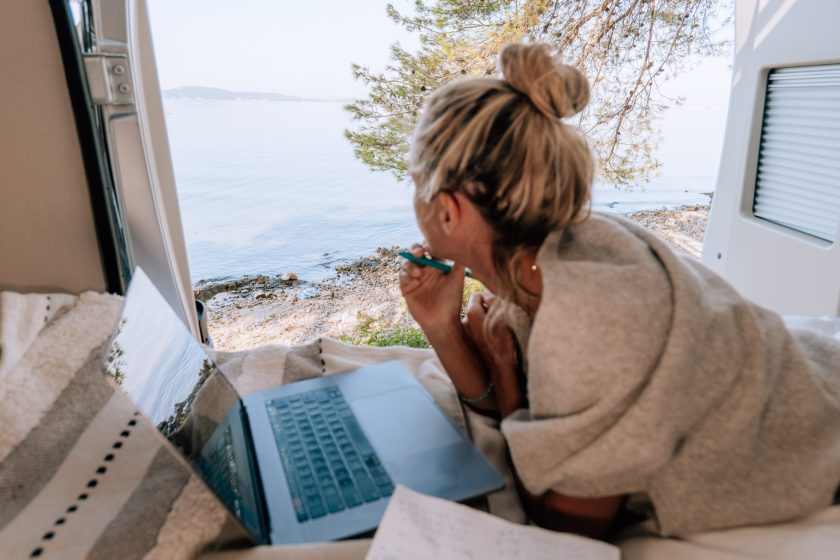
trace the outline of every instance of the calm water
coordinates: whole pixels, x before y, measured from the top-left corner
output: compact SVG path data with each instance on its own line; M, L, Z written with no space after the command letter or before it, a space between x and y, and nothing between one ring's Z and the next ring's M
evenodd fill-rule
M165 109L190 265L193 280L230 278L246 274L296 272L302 279L315 280L332 275L334 265L368 254L380 246L407 245L421 238L413 217L410 186L396 182L388 173L373 173L356 160L342 132L350 123L339 102L206 101L167 99ZM665 166L644 190L625 192L604 184L595 187L595 207L625 213L630 211L708 202L704 193L713 190L723 136L724 110L719 108L680 108L672 111L663 126L664 143L658 154Z

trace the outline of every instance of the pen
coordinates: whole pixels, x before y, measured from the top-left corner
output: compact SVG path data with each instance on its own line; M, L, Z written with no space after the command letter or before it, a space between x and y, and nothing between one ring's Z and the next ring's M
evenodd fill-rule
M398 254L409 261L422 266L428 266L442 271L445 273L452 271L452 266L442 261L425 257L419 257L407 251L402 251ZM465 270L465 276L470 277L471 275L469 270Z

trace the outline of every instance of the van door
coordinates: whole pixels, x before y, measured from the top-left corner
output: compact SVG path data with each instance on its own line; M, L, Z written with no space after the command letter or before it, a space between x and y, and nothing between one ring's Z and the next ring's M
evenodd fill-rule
M145 0L69 0L80 37L89 87L96 110L114 181L117 226L123 232L130 269L141 266L195 336L201 339L188 264L171 158Z

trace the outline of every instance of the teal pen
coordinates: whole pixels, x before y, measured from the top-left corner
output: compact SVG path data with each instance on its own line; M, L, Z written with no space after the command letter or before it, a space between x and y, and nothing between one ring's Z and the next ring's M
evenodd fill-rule
M422 266L428 266L442 271L446 274L452 270L452 266L442 261L425 257L419 257L407 251L402 251L398 254L409 261ZM467 277L471 277L470 271L466 269L465 274Z

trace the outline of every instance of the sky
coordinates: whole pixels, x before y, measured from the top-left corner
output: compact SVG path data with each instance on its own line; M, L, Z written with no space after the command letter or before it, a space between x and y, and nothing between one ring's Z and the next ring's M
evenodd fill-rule
M185 86L211 86L236 91L270 92L310 98L345 99L365 96L365 85L353 79L350 67L354 61L380 71L388 62L389 46L397 41L409 49L416 49L419 44L416 34L409 33L386 16L386 0L319 0L315 2L271 0L147 0L150 14L160 81L163 89ZM730 79L729 60L717 59L698 60L695 68L662 85L669 95L687 96L686 105L723 107L727 105ZM398 10L409 13L413 2L409 0L391 0Z
M389 46L397 41L409 48L415 48L420 42L386 16L386 0L319 0L315 2L271 0L147 0L161 84L164 90L185 85L217 87L230 90L269 92L311 98L344 99L362 96L366 89L352 77L351 63L357 62L375 69L383 69L388 61ZM411 3L406 0L391 0L398 9L410 11Z

